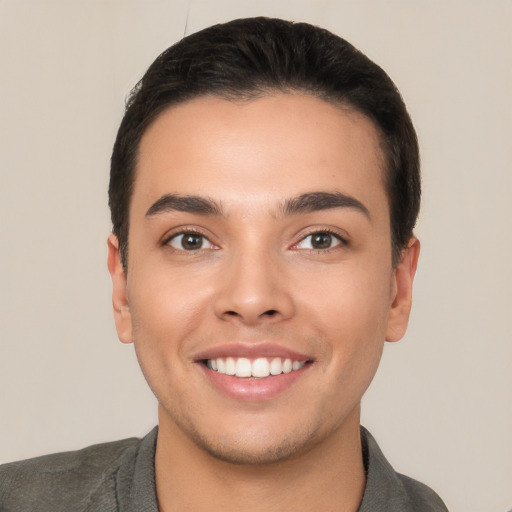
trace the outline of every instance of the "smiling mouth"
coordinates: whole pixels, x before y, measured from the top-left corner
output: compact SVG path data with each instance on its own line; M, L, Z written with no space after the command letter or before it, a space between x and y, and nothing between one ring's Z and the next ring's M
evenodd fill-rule
M290 358L273 357L273 358L260 357L252 360L244 357L220 357L213 359L207 359L202 361L209 369L218 373L239 378L265 378L293 372L299 370L312 361L294 360Z

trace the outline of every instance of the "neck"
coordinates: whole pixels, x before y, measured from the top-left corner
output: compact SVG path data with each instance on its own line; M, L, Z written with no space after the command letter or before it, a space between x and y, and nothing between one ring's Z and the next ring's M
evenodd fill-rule
M227 512L243 510L247 512L260 511L273 512L282 511L284 504L287 510L303 511L334 510L341 512L355 512L358 508L365 488L365 475L363 463L359 427L359 408L356 408L337 431L308 450L287 460L261 465L242 465L223 461L209 454L180 430L164 411L159 410L159 431L155 458L156 486L160 512L209 511L219 509Z

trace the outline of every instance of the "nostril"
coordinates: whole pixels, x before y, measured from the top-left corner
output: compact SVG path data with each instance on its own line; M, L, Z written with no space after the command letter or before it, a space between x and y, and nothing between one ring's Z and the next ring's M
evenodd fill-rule
M248 310L244 311L230 310L225 310L223 313L224 319L239 319L245 322L254 322L261 321L265 319L272 319L280 317L280 311L276 309L267 309L260 313L257 311L252 311Z
M278 312L277 310L272 309L270 310L265 311L259 316L274 316L279 313ZM233 316L239 316L239 312L238 314L237 312L232 310L229 310L225 312L226 315Z

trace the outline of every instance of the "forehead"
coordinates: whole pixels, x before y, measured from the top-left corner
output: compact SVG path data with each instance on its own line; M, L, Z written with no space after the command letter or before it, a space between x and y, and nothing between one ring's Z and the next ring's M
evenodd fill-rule
M276 94L246 101L231 101L217 97L202 97L168 108L148 127L140 143L132 207L132 211L156 200L164 193L209 195L228 205L248 206L252 203L262 205L262 201L269 203L300 194L320 190L355 194L368 201L377 192L386 203L383 174L384 160L379 141L379 134L372 121L350 108L334 105L310 95Z

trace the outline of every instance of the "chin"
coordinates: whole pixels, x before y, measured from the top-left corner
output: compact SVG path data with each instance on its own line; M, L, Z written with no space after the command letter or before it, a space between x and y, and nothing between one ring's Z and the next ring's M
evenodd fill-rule
M237 428L229 428L227 424L204 425L192 424L188 421L182 422L180 418L173 422L180 432L179 435L185 443L191 442L198 450L218 460L237 465L248 465L253 466L274 464L295 458L310 450L322 436L320 424L313 423L299 426L283 425L281 430L277 429L275 421L270 425L255 424L249 425L245 422Z
M307 440L291 439L287 436L286 438L265 443L259 442L255 439L238 439L231 442L221 441L215 442L200 438L194 440L199 447L211 456L217 459L231 464L238 465L257 466L275 464L292 459L307 451L308 447L311 443Z

